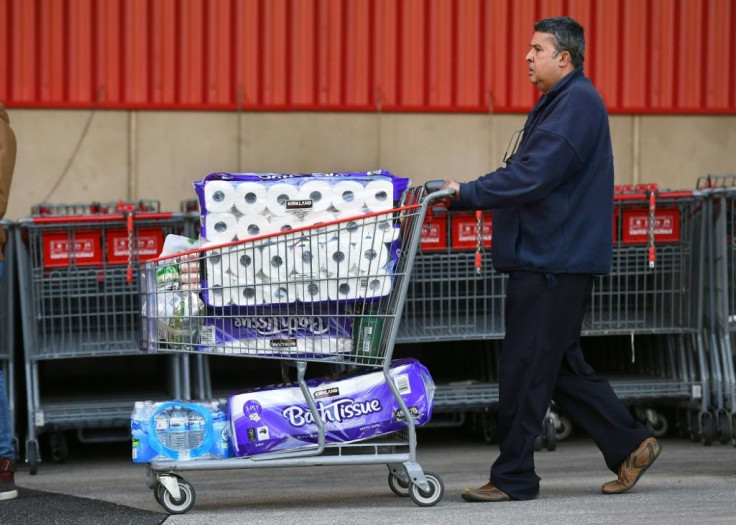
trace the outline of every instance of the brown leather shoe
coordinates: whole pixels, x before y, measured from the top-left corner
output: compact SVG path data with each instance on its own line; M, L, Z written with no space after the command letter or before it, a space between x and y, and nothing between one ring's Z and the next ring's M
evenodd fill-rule
M485 485L477 489L464 489L461 496L464 500L471 502L493 502L510 501L511 497L491 483L490 482Z
M601 489L604 494L617 494L626 492L634 486L642 475L648 469L661 453L661 445L655 438L648 438L642 442L636 450L623 462L618 471L618 479L604 484Z

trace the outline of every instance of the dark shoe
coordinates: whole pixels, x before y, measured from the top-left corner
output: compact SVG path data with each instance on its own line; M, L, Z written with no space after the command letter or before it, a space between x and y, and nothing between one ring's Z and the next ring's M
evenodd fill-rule
M487 484L477 489L465 489L460 496L465 500L471 502L493 502L510 501L511 497L491 483L487 483Z
M618 475L618 479L604 484L601 489L604 494L617 494L626 492L634 486L642 475L648 469L661 453L661 445L655 438L648 438L642 442L639 446L622 464L619 468Z
M16 498L18 494L14 481L15 463L12 459L3 457L4 458L0 458L0 500L7 500Z

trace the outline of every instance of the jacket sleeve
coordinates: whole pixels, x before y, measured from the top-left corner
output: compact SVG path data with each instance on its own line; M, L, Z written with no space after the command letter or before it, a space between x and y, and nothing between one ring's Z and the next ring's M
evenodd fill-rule
M537 128L529 138L529 142L524 148L525 152L508 165L468 183L460 184L459 207L466 209L495 209L515 207L540 200L565 181L568 176L576 172L583 165L572 145L563 137L550 131Z
M7 113L1 103L0 105L0 220L4 217L6 212L16 156L16 140L13 131L10 127Z

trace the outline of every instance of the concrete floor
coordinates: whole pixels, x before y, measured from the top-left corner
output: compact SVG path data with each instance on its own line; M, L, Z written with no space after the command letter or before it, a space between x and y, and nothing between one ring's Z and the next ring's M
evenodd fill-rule
M184 473L196 492L196 504L187 514L167 517L146 486L146 465L131 463L126 444L74 446L66 464L42 462L33 477L22 466L16 477L22 496L16 500L0 503L0 523L11 525L15 523L99 523L102 515L106 525L129 523L165 523L171 525L214 523L223 524L267 523L332 524L362 523L383 524L410 523L435 524L484 522L499 523L645 523L689 524L733 523L736 516L736 448L719 444L708 447L675 437L663 438L663 454L629 494L614 496L600 495L600 486L614 476L604 466L601 454L588 438L577 436L558 444L556 452L540 451L535 456L537 472L543 480L539 499L526 502L473 504L462 501L459 494L466 486L479 486L487 481L488 468L497 451L496 445L487 445L452 429L419 429L418 460L424 470L440 474L445 486L445 496L435 507L419 508L410 499L395 497L386 484L387 470L384 466L321 467L235 470ZM89 498L60 500L58 494ZM33 514L20 515L22 507Z

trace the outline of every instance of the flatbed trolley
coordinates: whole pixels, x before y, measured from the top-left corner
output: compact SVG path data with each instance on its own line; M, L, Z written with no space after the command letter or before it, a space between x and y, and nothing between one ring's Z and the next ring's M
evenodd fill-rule
M194 489L179 473L189 471L330 465L384 464L389 467L388 486L396 495L409 497L419 506L433 506L443 497L444 487L440 476L422 470L416 459L416 433L413 418L405 418L406 427L398 432L363 441L344 443L326 443L324 425L305 380L306 364L314 362L383 371L384 377L400 409L407 415L409 410L388 373L425 214L431 202L451 195L451 190L432 191L429 186L408 189L395 209L215 246L182 253L176 257L151 260L141 265L141 302L143 306L141 324L141 349L148 352L173 351L274 359L296 367L298 383L317 427L317 443L307 448L227 459L175 460L154 460L148 463L147 480L156 500L171 514L181 514L191 509L195 501ZM237 322L241 326L261 321L265 318L286 321L306 318L328 320L320 322L353 323L353 329L369 325L373 327L372 341L357 339L352 346L337 337L293 339L289 337L265 345L262 338L243 338L218 341L212 334L229 323ZM160 276L178 262L197 263L202 279L198 286L188 288L203 300L202 307L191 299L186 313L173 321L177 328L188 325L191 339L160 337L172 324L160 307L168 302ZM334 262L334 251L330 254L319 246L330 239L339 243L352 238L352 242L344 243L346 260L355 260L351 250L359 250L360 255L381 250L369 238L391 251L388 263L379 255L379 264L364 263L360 277L344 279L341 272L325 273L328 254ZM295 280L278 271L271 271L268 282L263 280L263 266L251 271L249 263L256 259L270 266L298 264L306 278ZM222 276L226 259L236 263L228 267L230 280L221 285L214 284ZM227 305L263 305L256 308L228 309ZM365 353L365 343L372 347Z

